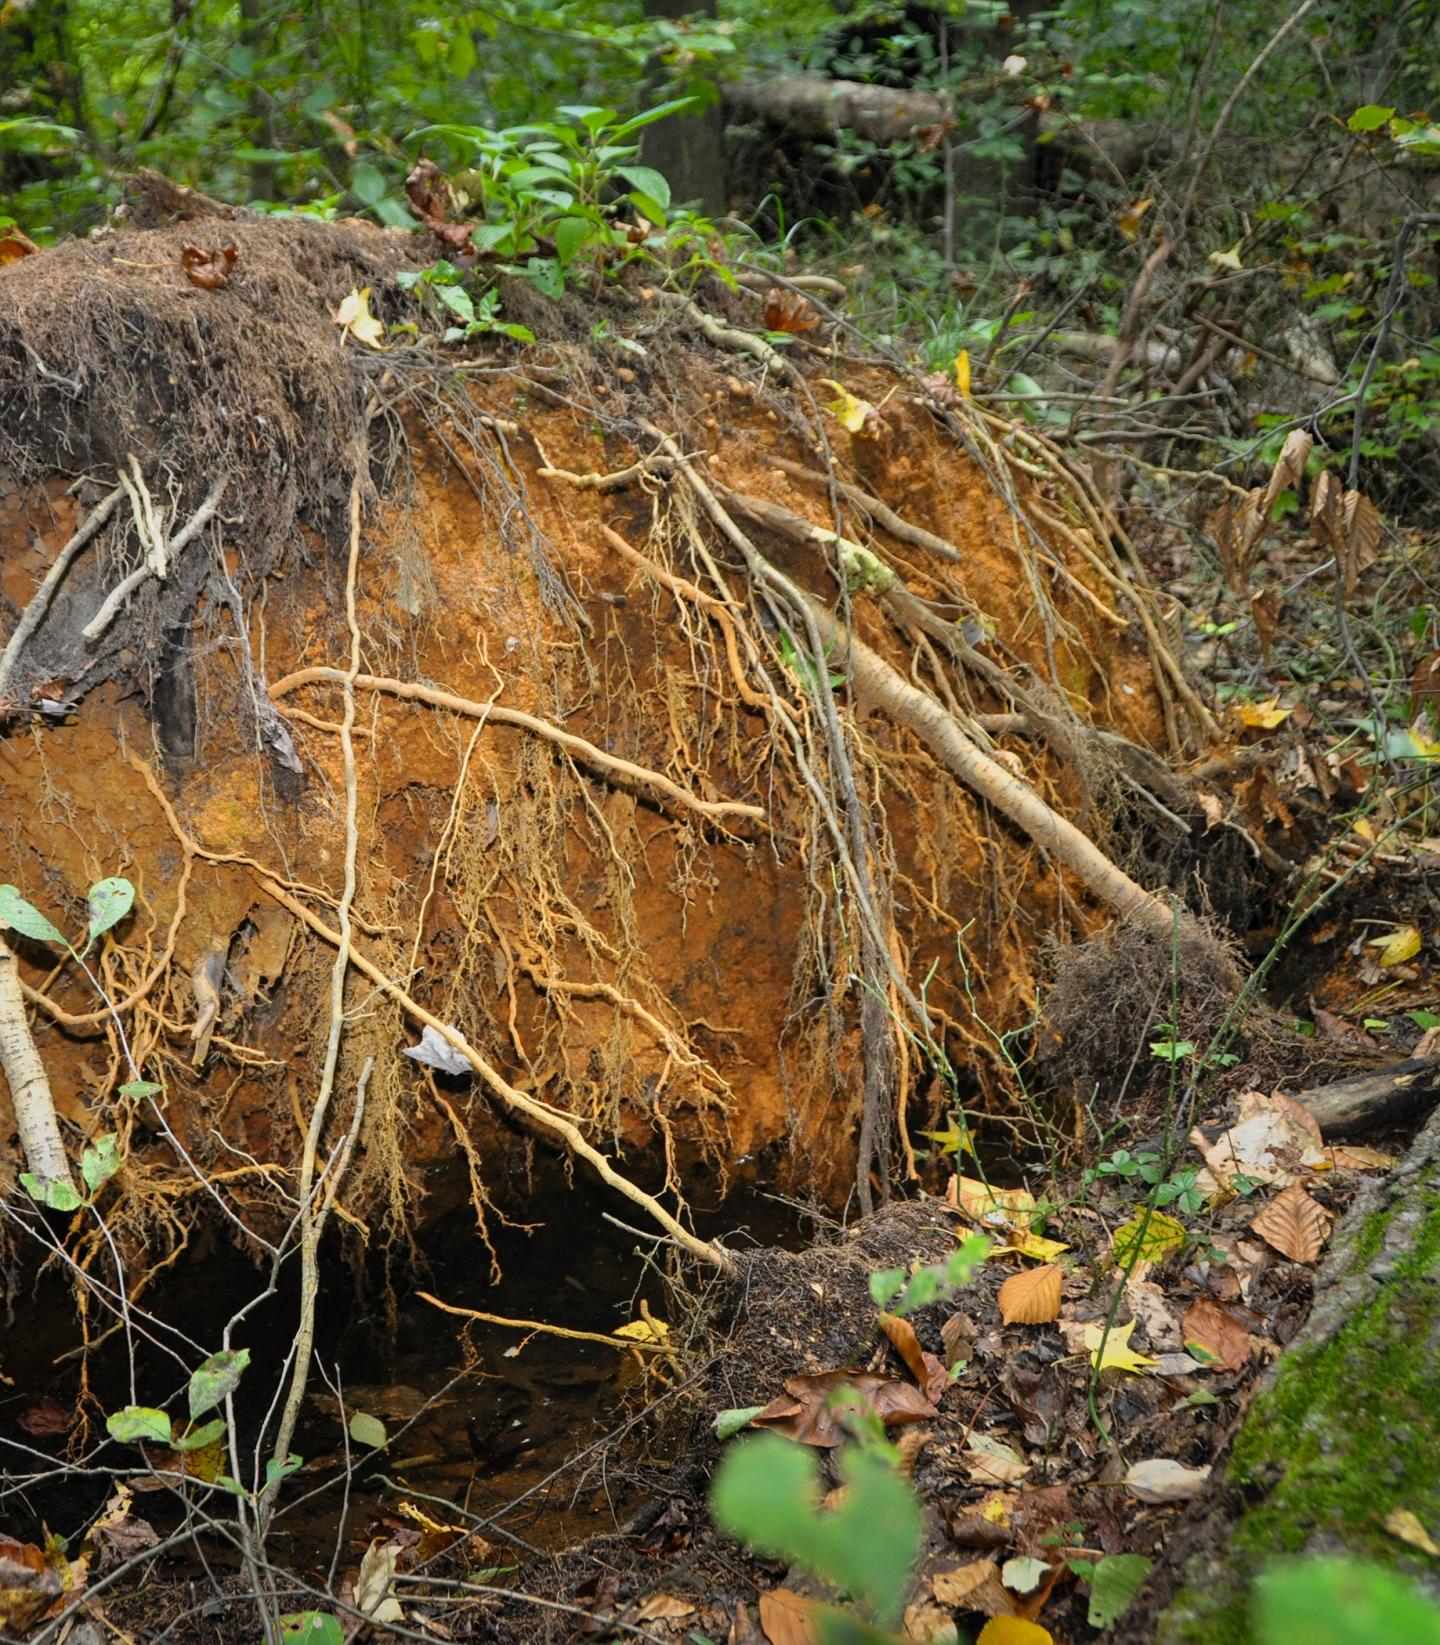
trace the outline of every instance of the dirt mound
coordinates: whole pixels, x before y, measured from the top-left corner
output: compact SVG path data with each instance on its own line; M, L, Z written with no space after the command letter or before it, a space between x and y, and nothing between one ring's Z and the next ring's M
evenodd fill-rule
M849 360L825 325L782 351L765 338L761 297L712 284L686 296L633 284L524 314L541 340L441 349L435 321L393 279L416 244L359 226L257 220L118 234L0 269L0 549L9 622L6 875L68 931L84 929L84 888L107 874L134 881L137 907L91 959L113 1012L72 962L17 938L39 1050L69 1142L117 1132L125 1217L182 1232L195 1205L219 1205L245 1230L272 1226L309 1140L317 1171L349 1169L338 1204L360 1230L400 1229L461 1195L518 1209L535 1145L563 1144L606 1179L613 1157L669 1207L687 1173L750 1174L863 1203L915 1169L915 1132L992 1110L1026 1140L1047 1117L1018 1111L1004 1035L1032 1018L1041 938L1088 932L1113 906L1165 924L1170 911L1120 870L1185 820L1136 798L1155 757L1203 734L1207 719L1171 655L1162 618L1095 491L1044 436L881 362ZM382 319L407 318L419 335L370 349L333 322L346 293L366 285ZM217 290L191 282L184 247L237 254ZM160 1104L116 1095L131 1069L165 1087ZM330 997L336 944L349 945L341 1018Z

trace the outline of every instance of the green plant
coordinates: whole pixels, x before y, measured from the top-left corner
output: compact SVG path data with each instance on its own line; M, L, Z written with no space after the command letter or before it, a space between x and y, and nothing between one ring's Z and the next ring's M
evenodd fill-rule
M1258 1645L1287 1645L1302 1638L1309 1645L1374 1645L1382 1640L1413 1645L1440 1645L1440 1608L1404 1577L1381 1566L1354 1559L1328 1558L1280 1562L1268 1566L1256 1582L1254 1624Z
M992 1241L984 1235L970 1235L945 1261L908 1271L900 1268L872 1273L869 1278L870 1295L878 1307L900 1317L936 1302L944 1301L973 1282L974 1275L992 1248Z
M1189 1215L1197 1214L1204 1206L1205 1194L1198 1186L1198 1170L1190 1166L1168 1171L1166 1161L1160 1153L1148 1149L1132 1154L1129 1150L1119 1149L1083 1173L1087 1184L1103 1176L1140 1181L1152 1189L1151 1202L1157 1210L1172 1206Z
M813 1452L777 1436L762 1434L736 1443L721 1461L711 1490L711 1510L717 1526L760 1553L799 1562L852 1599L882 1628L898 1623L911 1569L919 1551L923 1523L916 1497L897 1470L898 1456L886 1443L873 1437L846 1445L839 1456L839 1472L847 1488L838 1506L825 1511ZM813 1615L819 1637L827 1645L888 1638L842 1612L825 1608Z
M469 237L478 251L500 259L501 270L525 277L547 296L558 297L565 290L568 272L579 263L647 255L647 241L665 224L671 201L669 184L658 170L638 163L638 144L631 141L644 127L693 107L693 98L675 99L623 120L614 108L562 104L551 121L500 129L450 123L429 125L412 134L411 144L437 140L451 145L464 161L450 183L461 209L483 214ZM627 206L636 219L628 226L617 219Z
M521 342L534 342L534 333L525 325L499 320L500 295L492 288L475 297L468 286L465 274L447 259L440 259L424 270L399 272L395 280L401 288L433 300L429 305L450 321L442 335L442 342L451 343L487 333L501 334Z

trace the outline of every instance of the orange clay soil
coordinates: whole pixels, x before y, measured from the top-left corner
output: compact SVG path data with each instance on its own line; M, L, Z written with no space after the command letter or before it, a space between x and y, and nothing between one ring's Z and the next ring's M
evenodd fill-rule
M366 507L354 599L361 648L354 734L358 832L355 946L378 971L463 1035L514 1088L575 1118L589 1140L639 1182L668 1192L703 1171L841 1199L851 1190L862 1110L864 992L844 876L745 641L762 645L770 683L814 748L825 746L812 677L750 600L740 556L702 523L694 492L667 466L611 490L572 483L652 453L642 415L703 459L708 482L832 528L831 499L792 465L836 473L961 550L957 565L844 514L843 531L883 556L952 626L968 602L970 644L1066 718L1164 749L1156 669L1123 591L1042 525L1046 559L914 385L878 366L802 365L880 406L880 420L853 438L797 390L665 317L664 369L642 382L578 344L553 344L545 376L520 351L468 392L490 422L461 427L431 401L404 409L407 456ZM195 625L193 750L174 754L155 698L108 683L84 694L66 719L12 719L0 745L6 799L0 871L67 930L82 930L84 888L111 873L135 882L137 909L100 950L99 966L144 1074L165 1084L165 1117L190 1159L245 1217L275 1218L299 1155L322 1061L333 950L295 911L334 928L346 843L340 687L299 671L347 667L344 554L308 537L232 606L219 570L243 588L244 533L224 527ZM939 766L914 735L845 689L845 658L829 657L894 965L923 998L972 1114L1014 1103L992 1038L1033 1018L1042 939L1083 935L1107 916L1070 876ZM437 1074L399 1053L420 1035L393 998L352 969L327 1159L343 1134L362 1065L374 1058L365 1118L341 1203L351 1222L394 1234L468 1194L481 1214L522 1211L534 1128L501 1111L481 1078ZM210 1198L151 1113L116 1096L127 1075L113 1025L77 971L20 944L35 1033L72 1157L87 1136L119 1130L135 1216L171 1223ZM59 452L50 478L0 487L0 593L19 612L86 510L69 496ZM937 640L901 630L873 589L854 587L853 632L908 677L972 715L1014 714L1015 700L939 657ZM888 1151L901 1178L915 1131L944 1125L950 1098L892 986L879 1004L894 1045ZM1108 825L1082 759L1061 757L1053 740L995 733L1002 760L1064 815L1102 841ZM838 591L821 550L735 513L775 568L833 605ZM278 770L253 707L268 685L302 770ZM0 1190L13 1193L17 1159L8 1097L0 1081ZM1085 524L1062 488L1019 475L1049 513ZM600 751L587 751L492 712L527 713Z

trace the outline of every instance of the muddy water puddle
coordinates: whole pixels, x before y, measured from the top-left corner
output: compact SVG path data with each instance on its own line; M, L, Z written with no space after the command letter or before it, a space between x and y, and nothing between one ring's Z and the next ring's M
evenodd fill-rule
M667 1387L633 1355L600 1344L464 1321L421 1299L423 1291L454 1307L607 1334L649 1309L660 1319L668 1312L664 1289L637 1254L637 1238L601 1219L611 1204L570 1188L548 1197L555 1214L539 1227L497 1230L498 1283L467 1213L457 1213L426 1234L421 1265L390 1281L374 1266L357 1275L337 1247L327 1252L314 1367L292 1451L305 1461L283 1489L270 1555L291 1568L325 1570L338 1546L347 1564L405 1500L440 1522L479 1519L497 1552L552 1547L617 1525L635 1505L616 1457L637 1455L596 1444ZM134 1401L183 1415L185 1380L199 1357L220 1347L225 1324L265 1287L265 1275L233 1247L187 1252L145 1296L134 1336L134 1388L123 1333L112 1333L89 1357L85 1405L73 1296L53 1267L13 1302L0 1369L0 1523L11 1536L81 1535L113 1488L113 1468L136 1489L134 1509L164 1535L180 1527L189 1511L181 1493L146 1476L138 1449L97 1446L106 1414ZM243 1469L281 1381L297 1314L292 1286L255 1306L231 1340L253 1356L235 1395ZM752 1240L797 1242L793 1216L760 1195L705 1215L706 1232L726 1235L743 1226ZM348 1422L358 1411L384 1423L388 1443L373 1450L348 1437ZM80 1444L82 1408L90 1415L89 1444Z

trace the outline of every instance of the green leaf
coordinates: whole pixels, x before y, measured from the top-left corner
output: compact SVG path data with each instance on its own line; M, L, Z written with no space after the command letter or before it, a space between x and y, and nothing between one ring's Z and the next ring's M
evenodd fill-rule
M187 1393L189 1412L192 1419L217 1406L234 1390L250 1360L250 1350L224 1350L210 1356L191 1376Z
M544 296L556 301L564 295L565 286L563 274L555 259L532 257L526 261L523 273Z
M1376 1645L1380 1642L1408 1645L1440 1645L1440 1610L1408 1579L1379 1566L1352 1559L1330 1558L1289 1561L1270 1565L1257 1580L1254 1613L1256 1645L1289 1645L1300 1639L1307 1645Z
M375 1449L384 1448L388 1443L388 1434L385 1424L375 1416L362 1412L357 1412L349 1419L348 1428L350 1436L359 1444Z
M82 1176L92 1196L111 1177L117 1172L123 1162L118 1150L119 1136L113 1133L103 1135L83 1150L80 1167Z
M92 941L115 925L129 913L135 898L135 887L124 877L109 877L93 885L87 894L89 920L88 935Z
M723 1458L712 1485L711 1509L718 1526L763 1553L799 1562L869 1606L884 1624L898 1620L922 1533L921 1514L914 1495L889 1462L886 1447L850 1447L841 1452L839 1472L850 1488L837 1508L824 1512L814 1454L773 1434L738 1442Z
M616 174L629 183L636 190L659 203L663 210L668 209L671 201L671 192L669 184L663 174L651 167L636 165L624 165L616 168Z
M885 1309L904 1285L906 1275L904 1269L898 1268L874 1272L869 1275L868 1286L871 1297L878 1308Z
M106 1417L106 1428L111 1437L123 1443L138 1443L149 1441L169 1445L172 1437L171 1419L165 1412L154 1408L128 1406Z
M558 259L562 265L569 265L574 259L596 235L596 225L587 217L572 215L560 218L551 227L551 234L556 246Z
M464 80L469 76L475 67L477 59L476 47L472 36L467 29L463 29L451 40L446 56L446 66L450 74L458 80Z
M173 1448L177 1451L186 1452L202 1449L222 1436L226 1430L226 1421L221 1418L217 1418L174 1438Z
M1153 1560L1138 1554L1105 1555L1097 1563L1092 1577L1087 1621L1092 1628L1105 1629L1113 1625L1127 1609L1153 1568Z
M273 1457L267 1461L264 1472L265 1486L269 1488L297 1472L303 1465L303 1458L291 1453L282 1464Z
M43 1182L33 1173L22 1173L20 1177L21 1184L35 1201L49 1209L62 1212L70 1212L79 1208L83 1203L81 1196L72 1185L62 1180L50 1180Z
M119 1087L119 1094L127 1099L138 1101L160 1095L165 1089L163 1084L143 1079L129 1082Z
M467 323L473 322L476 317L473 299L470 294L463 286L454 284L444 284L434 287L436 294L445 306Z
M653 123L674 114L689 112L698 107L700 99L694 95L668 101L642 112L614 128L611 135L616 138L623 138Z
M8 926L23 936L36 940L64 943L63 935L49 920L20 895L17 886L0 883L0 924Z
M1370 104L1358 108L1349 118L1347 122L1348 129L1353 132L1364 133L1374 132L1386 124L1396 113L1395 108Z
M752 1419L763 1410L764 1405L745 1408L728 1408L717 1413L713 1421L715 1436L722 1442L730 1439L747 1427Z
M344 1630L335 1615L311 1610L282 1616L279 1620L282 1638L289 1645L344 1645Z
M358 199L367 206L373 207L381 201L389 190L383 174L373 165L361 160L353 167L351 187Z
M652 224L663 225L667 215L667 208L659 200L638 191L632 191L625 196L637 213ZM787 342L792 341L788 334L781 333Z

